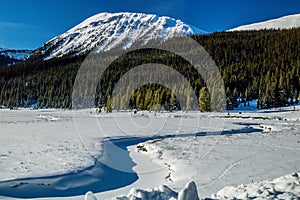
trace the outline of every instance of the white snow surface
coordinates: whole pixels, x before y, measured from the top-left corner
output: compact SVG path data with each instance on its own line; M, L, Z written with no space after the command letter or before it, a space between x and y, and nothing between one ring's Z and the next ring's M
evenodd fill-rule
M287 29L296 28L300 27L300 14L293 14L295 15L290 15L262 22L255 23L253 24L245 25L234 28L228 31L233 31L252 30L271 29Z
M95 110L66 111L62 110L30 110L26 109L14 110L0 110L0 144L1 148L0 157L0 182L17 178L53 175L78 170L93 165L94 157L102 154L101 138L123 138L125 132L127 137L133 136L140 137L152 134L165 136L165 138L158 138L127 147L131 158L137 164L132 168L138 175L137 181L122 188L94 194L90 193L87 198L110 199L121 197L129 199L139 195L167 195L161 188L169 188L178 195L186 185L192 181L196 182L199 198L212 197L224 198L239 197L249 197L259 194L259 191L264 190L261 195L275 194L268 186L273 186L278 198L299 194L299 180L293 172L299 172L300 160L300 141L299 136L300 106L279 109L248 111L224 113L207 113L189 112L159 113L139 112L135 115L131 112L120 112L95 114ZM44 198L39 199L72 200L83 200L85 195L68 197ZM118 162L107 160L108 165L115 166ZM239 185L229 189L223 188L231 185ZM220 128L224 131L225 135L219 135ZM201 136L194 133L206 133L206 136ZM6 197L0 197L0 199L15 199ZM194 191L192 186L186 191ZM176 137L167 135L175 133ZM283 188L288 188L284 194ZM128 122L134 122L135 126ZM170 198L176 199L176 195ZM275 179L280 176L284 178ZM269 182L263 180L274 180ZM287 196L278 196L282 194Z
M46 59L68 55L76 55L88 52L96 48L97 51L107 51L114 48L128 48L132 46L134 42L141 41L145 45L149 40L156 39L163 41L173 36L188 35L204 32L183 22L166 16L160 17L156 15L152 14L121 12L119 13L101 13L91 17L64 33L56 37L49 41L42 47L36 51L36 54L44 55Z
M36 111L32 110L17 110L13 111L7 110L0 110L0 144L1 148L0 155L1 160L0 165L0 180L2 181L17 178L36 176L59 174L65 172L77 170L93 164L94 163L93 159L88 152L84 151L81 143L76 136L76 130L73 124L72 116L70 112L57 111L53 110Z

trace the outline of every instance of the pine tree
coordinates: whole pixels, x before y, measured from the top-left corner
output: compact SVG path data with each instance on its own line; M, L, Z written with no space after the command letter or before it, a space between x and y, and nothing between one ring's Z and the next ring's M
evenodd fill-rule
M106 104L106 109L107 113L111 113L112 111L111 97L109 96L108 96Z
M155 92L154 101L154 109L155 113L160 111L160 96L159 91L157 91Z
M186 112L189 112L191 103L191 99L189 94L187 91L186 95L187 99L186 97Z
M201 88L199 96L199 103L200 111L203 112L210 112L211 110L211 104L209 92L207 88L206 87L202 87L204 88Z
M171 112L172 112L175 106L175 96L174 92L171 93L170 104L170 108L169 108Z
M149 110L150 110L153 104L152 93L152 91L149 87L146 91L144 103L144 108L142 109Z

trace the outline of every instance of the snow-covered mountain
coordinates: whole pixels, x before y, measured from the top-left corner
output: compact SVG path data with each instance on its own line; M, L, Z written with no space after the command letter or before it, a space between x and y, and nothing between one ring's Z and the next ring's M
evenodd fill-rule
M23 60L29 57L32 52L31 50L17 50L5 49L0 47L0 66L10 65Z
M252 30L271 29L285 29L296 28L300 27L300 14L293 14L295 15L290 15L275 19L270 20L263 22L256 23L247 25L240 26L236 28L230 30L228 31L233 31Z
M120 13L101 13L87 19L78 25L66 32L52 39L46 43L40 48L34 51L31 58L38 58L49 59L66 55L76 55L83 54L88 52L96 47L98 51L106 51L115 48L128 48L136 41L141 41L146 44L149 40L153 39L164 40L174 36L185 34L200 34L204 32L181 21L168 17L159 17L156 15L151 14L135 13L122 12Z

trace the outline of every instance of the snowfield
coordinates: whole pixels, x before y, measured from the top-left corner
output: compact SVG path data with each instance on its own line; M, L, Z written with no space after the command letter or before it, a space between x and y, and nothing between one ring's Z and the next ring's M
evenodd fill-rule
M299 175L300 155L300 106L279 109L242 111L238 110L227 113L206 113L190 112L158 113L142 111L135 114L131 112L115 112L111 114L102 113L98 115L94 109L70 111L60 110L32 110L26 109L12 110L0 109L0 115L0 161L0 199L22 199L17 194L27 193L29 199L81 200L85 199L189 199L194 198L197 192L200 198L225 199L239 198L244 199L259 198L298 199L300 194ZM48 196L33 196L51 188L52 193ZM109 189L97 190L99 184L107 185ZM73 192L70 188L81 193ZM120 174L115 173L120 170Z
M0 116L1 136L0 140L1 148L0 159L1 157L0 167L1 181L19 178L35 176L57 174L82 168L93 164L93 158L85 151L84 151L81 143L74 135L75 131L71 114L66 112L50 110L48 111L18 110L14 111L8 110L0 110Z

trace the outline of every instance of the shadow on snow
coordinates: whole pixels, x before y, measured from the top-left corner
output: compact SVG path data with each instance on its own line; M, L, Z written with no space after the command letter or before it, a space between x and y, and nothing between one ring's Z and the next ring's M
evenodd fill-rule
M36 198L65 197L83 195L90 190L96 193L102 192L119 188L126 186L136 181L138 178L137 174L133 171L133 167L136 165L131 159L126 147L150 140L157 139L162 139L176 137L181 137L200 136L213 135L244 134L262 132L262 130L251 127L246 127L241 129L218 132L202 132L191 134L182 134L158 136L146 137L128 137L113 139L109 138L103 141L103 151L101 156L95 160L94 165L84 169L59 175L45 176L39 177L23 178L5 181L0 182L0 195L17 198ZM105 164L111 161L118 164L118 169L115 169ZM115 150L119 148L119 152Z

